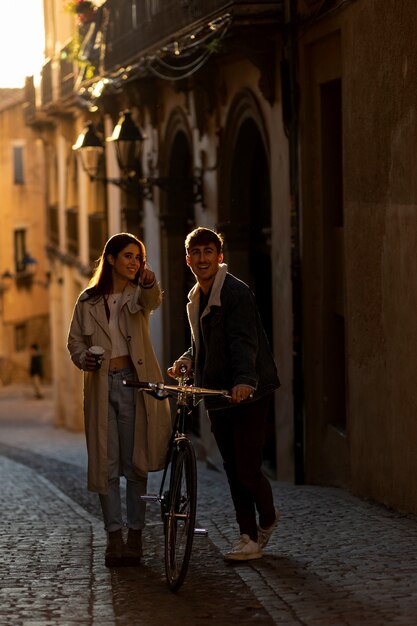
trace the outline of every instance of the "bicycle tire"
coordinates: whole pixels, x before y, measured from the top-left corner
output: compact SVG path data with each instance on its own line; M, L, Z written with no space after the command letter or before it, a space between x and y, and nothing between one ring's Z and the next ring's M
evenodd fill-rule
M171 470L169 501L167 508L165 527L165 568L167 584L171 591L175 592L182 586L187 573L192 549L195 526L197 495L197 474L195 454L192 443L185 437L178 444L178 449L175 454Z

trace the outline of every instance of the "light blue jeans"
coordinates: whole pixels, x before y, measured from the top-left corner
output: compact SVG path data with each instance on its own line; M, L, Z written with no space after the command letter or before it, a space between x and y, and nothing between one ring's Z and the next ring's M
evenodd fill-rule
M120 488L120 474L126 478L126 503L127 527L134 529L142 529L145 524L145 516L146 506L140 496L146 494L147 478L138 475L134 468L132 460L133 456L135 421L135 389L126 387L122 383L123 379L131 379L135 377L135 371L129 368L114 370L109 370L108 378L109 392L108 425L108 491L107 495L99 494L105 528L110 533L123 527L122 510ZM142 401L139 396L138 401Z

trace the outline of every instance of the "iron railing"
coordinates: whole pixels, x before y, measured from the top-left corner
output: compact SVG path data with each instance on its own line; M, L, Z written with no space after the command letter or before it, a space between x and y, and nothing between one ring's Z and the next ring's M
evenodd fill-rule
M106 42L105 69L109 70L123 64L162 42L163 40L192 27L227 12L237 15L244 15L247 19L255 21L261 16L280 16L283 12L283 1L277 0L143 0L107 0L106 7L109 11L109 24Z

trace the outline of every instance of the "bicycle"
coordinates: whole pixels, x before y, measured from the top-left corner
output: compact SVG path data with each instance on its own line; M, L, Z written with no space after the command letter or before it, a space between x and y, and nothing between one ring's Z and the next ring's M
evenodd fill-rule
M221 396L230 398L228 391L195 387L186 383L186 374L184 369L177 386L160 383L130 381L124 380L123 384L129 387L134 387L160 400L170 397L176 398L176 413L170 438L160 487L159 494L147 494L141 497L145 501L156 501L160 503L164 530L165 570L167 585L171 591L176 592L185 580L191 555L194 534L207 534L205 530L195 528L197 500L197 470L195 452L192 442L187 433L186 419L191 407L196 405L206 396ZM169 486L167 490L164 489L167 482Z

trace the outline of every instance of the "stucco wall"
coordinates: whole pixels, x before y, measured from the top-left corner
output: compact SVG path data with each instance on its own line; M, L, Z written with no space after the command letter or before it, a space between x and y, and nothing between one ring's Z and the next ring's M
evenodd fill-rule
M374 1L360 1L350 12L343 29L346 252L349 323L348 337L352 467L353 484L356 490L398 507L417 512L417 457L414 443L417 439L417 387L415 383L417 334L417 224L416 220L417 184L416 160L417 138L417 49L415 33L415 6L414 2L393 0L382 3Z
M417 334L417 224L416 220L417 180L415 157L417 146L417 47L415 35L415 3L408 0L357 0L305 27L300 41L302 122L301 127L302 178L304 221L304 250L311 253L304 260L304 266L312 259L316 269L305 274L304 294L308 305L306 331L306 388L320 414L323 370L320 361L321 342L326 339L326 326L315 311L323 306L321 286L325 269L320 266L320 248L323 229L322 190L326 182L320 169L321 126L319 96L314 103L307 95L319 92L320 81L334 78L328 68L336 50L340 55L340 67L336 70L342 86L344 298L347 421L346 442L349 484L353 491L400 509L417 512L417 456L414 450L417 437L417 390L415 382ZM328 426L307 406L306 450L322 445ZM313 467L310 472L324 482L332 479L323 468ZM313 423L315 442L309 441L309 429ZM330 446L325 453L337 457L337 449ZM308 314L317 317L314 324Z
M47 265L45 257L45 218L43 157L42 146L35 133L25 125L22 100L15 98L16 102L7 102L7 90L3 90L3 105L0 111L0 167L1 171L0 188L0 272L1 276L0 317L0 356L2 360L0 367L0 382L5 384L29 380L28 369L30 360L29 345L34 342L39 343L44 356L44 370L47 381L51 376L50 357L49 302L47 272ZM36 263L28 267L31 273L16 273L14 232L19 230L25 233L25 252L35 259ZM23 181L17 185L14 180L13 148L21 147L23 164ZM16 327L20 327L20 340L17 346ZM2 276L6 272L8 278Z

